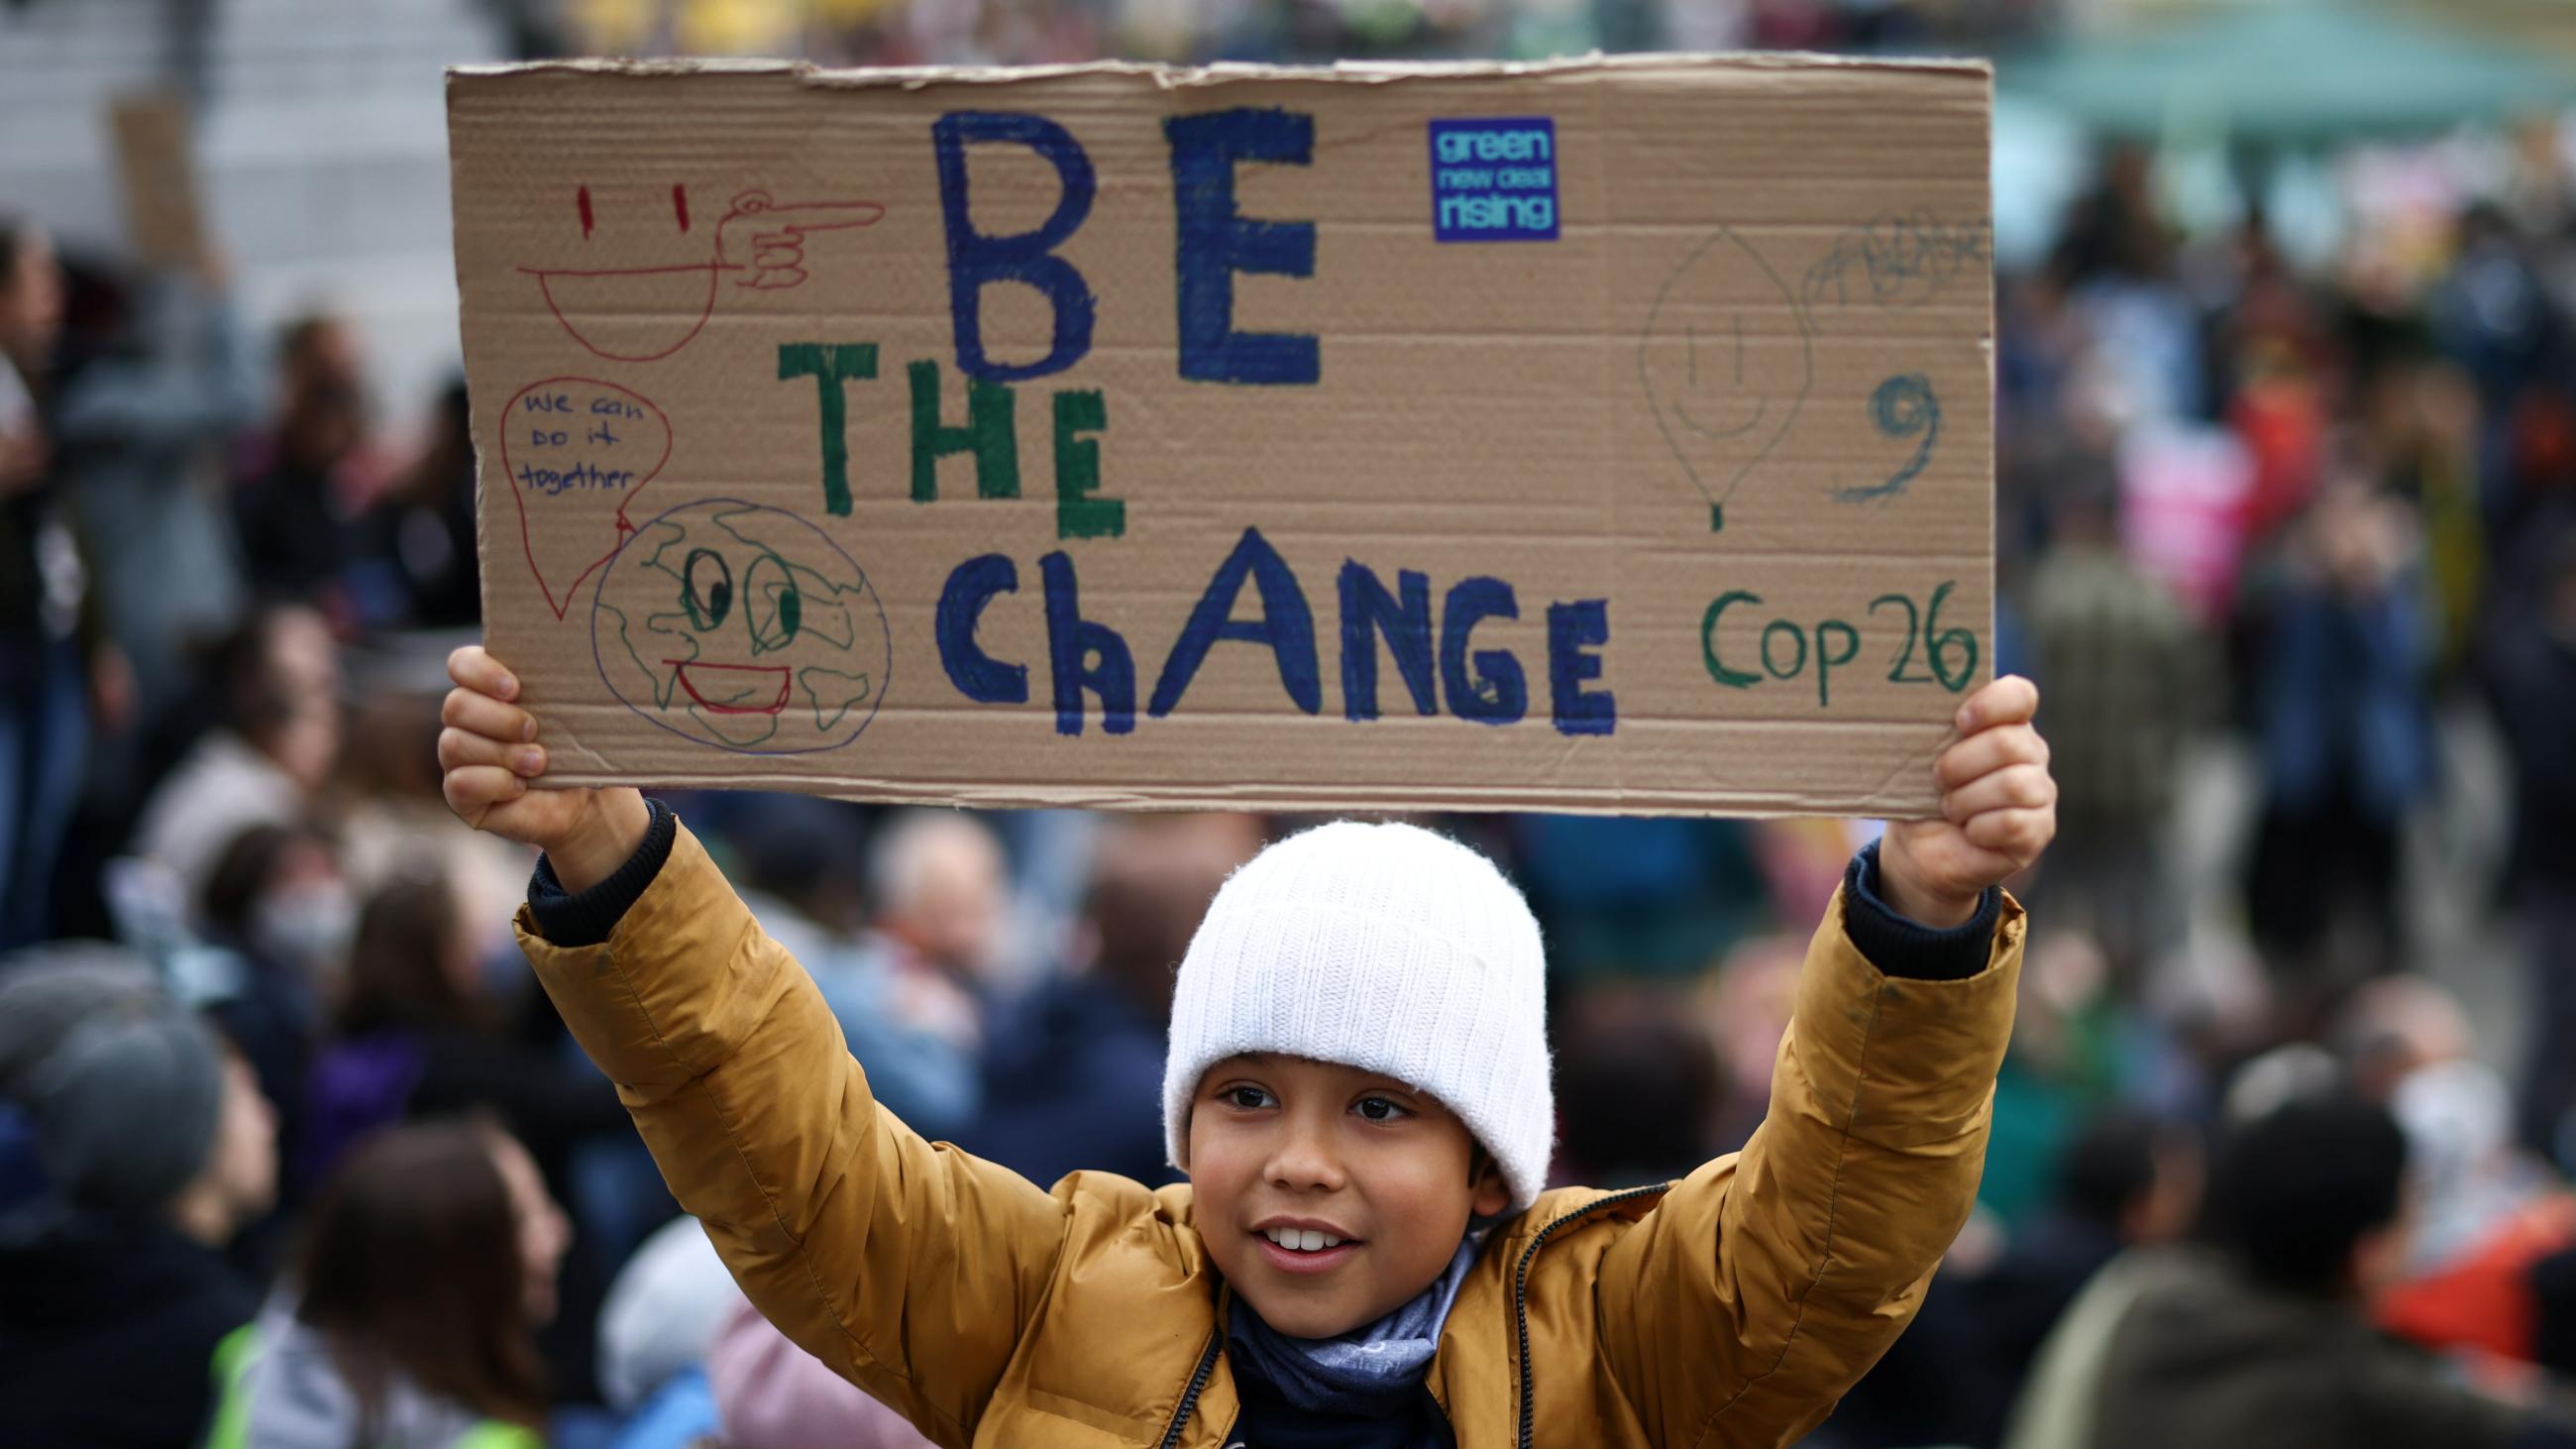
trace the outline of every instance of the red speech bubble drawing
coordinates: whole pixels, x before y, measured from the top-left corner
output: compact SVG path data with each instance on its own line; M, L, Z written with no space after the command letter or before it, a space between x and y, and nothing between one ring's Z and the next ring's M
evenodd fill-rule
M500 458L518 506L525 556L552 612L561 621L579 584L612 557L633 526L626 514L628 503L657 475L670 456L674 437L667 417L653 402L630 390L598 379L564 376L533 382L514 394L502 413Z

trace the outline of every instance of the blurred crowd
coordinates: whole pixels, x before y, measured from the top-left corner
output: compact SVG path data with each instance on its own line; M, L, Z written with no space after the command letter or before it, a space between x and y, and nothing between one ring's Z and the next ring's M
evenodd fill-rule
M564 54L796 54L830 65L1031 64L1077 62L1110 55L1140 60L1288 62L1391 56L1545 57L1589 51L1796 49L1920 53L1986 46L2023 37L2067 6L2063 0L1422 0L566 0L485 0L512 17L513 40L527 58Z
M2576 1354L2576 435L2576 156L2544 127L2465 180L2427 147L2407 224L2355 229L2331 255L2292 258L2257 207L2190 237L2170 224L2152 157L2111 151L2042 264L1999 275L1998 662L2038 679L2062 797L2059 842L2021 891L2035 930L1979 1208L1907 1335L1811 1442L1819 1449L2111 1449L2132 1444L2550 1444ZM477 626L473 453L461 381L435 400L418 437L386 430L351 326L327 312L246 336L219 267L159 275L55 251L40 226L0 217L0 979L0 1401L23 1442L629 1445L922 1442L751 1314L694 1222L679 1217L610 1086L582 1061L518 959L509 926L533 862L446 815L433 762L442 658ZM1165 1182L1158 1099L1170 972L1223 877L1295 819L893 811L788 795L672 797L830 1002L882 1101L916 1127L1046 1182L1082 1168ZM1438 823L1507 863L1548 933L1560 1112L1557 1179L1614 1188L1681 1174L1757 1127L1810 929L1865 825L1477 815ZM1091 53L1111 6L980 7L1012 60ZM2485 1039L2454 991L2457 941L2493 954L2521 1040ZM928 10L850 6L843 36L862 58L897 58ZM2490 742L2507 785L2482 798L2460 777L2460 740ZM1368 6L1241 6L1240 17L1352 23ZM2504 808L2491 869L2457 821ZM1728 6L1751 24L1869 7ZM1500 11L1387 6L1423 25ZM2228 831L2195 829L2213 779Z

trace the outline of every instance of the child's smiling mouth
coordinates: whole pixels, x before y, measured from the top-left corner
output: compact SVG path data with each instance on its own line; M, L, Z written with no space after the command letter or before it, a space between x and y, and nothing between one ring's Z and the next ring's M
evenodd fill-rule
M1280 1271L1298 1274L1320 1273L1338 1265L1354 1255L1363 1241L1329 1226L1301 1221L1274 1220L1252 1230L1263 1258Z

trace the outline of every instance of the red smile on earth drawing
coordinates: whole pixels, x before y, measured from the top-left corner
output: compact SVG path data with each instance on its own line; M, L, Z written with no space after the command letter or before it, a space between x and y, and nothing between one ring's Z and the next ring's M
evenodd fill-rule
M790 693L790 670L783 666L760 666L714 663L697 660L666 659L662 662L672 667L678 688L694 703L712 713L730 715L777 715L788 705Z

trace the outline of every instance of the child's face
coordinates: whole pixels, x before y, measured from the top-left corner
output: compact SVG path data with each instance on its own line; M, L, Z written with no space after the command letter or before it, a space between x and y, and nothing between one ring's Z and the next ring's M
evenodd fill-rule
M1509 1191L1491 1161L1477 1165L1472 1136L1462 1122L1430 1095L1381 1074L1293 1057L1254 1053L1219 1062L1206 1073L1194 1099L1189 1128L1190 1164L1199 1228L1220 1271L1269 1326L1292 1337L1327 1338L1373 1322L1429 1286L1449 1265L1472 1215L1497 1215L1509 1205ZM1293 1227L1342 1240L1316 1252L1281 1246L1269 1233Z

